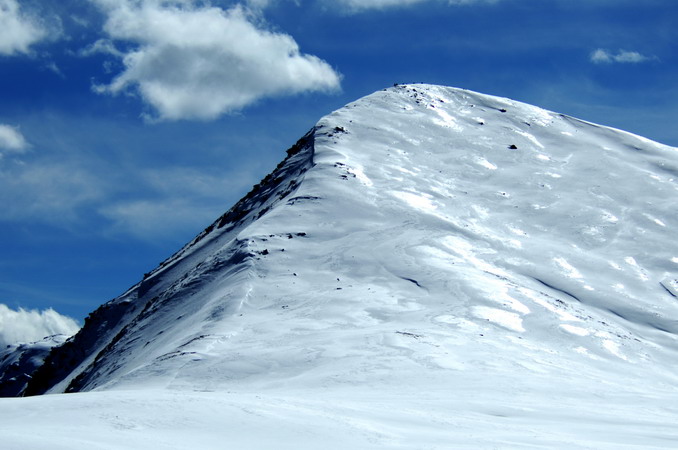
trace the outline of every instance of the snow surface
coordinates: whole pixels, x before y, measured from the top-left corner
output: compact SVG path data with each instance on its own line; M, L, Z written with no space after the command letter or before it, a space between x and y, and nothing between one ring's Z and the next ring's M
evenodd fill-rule
M52 360L60 376L43 376L49 393L95 390L87 393L0 400L0 433L4 448L321 448L675 448L678 444L678 375L678 245L674 237L678 226L678 150L633 135L509 100L452 88L424 85L400 85L365 97L321 119L278 168L233 209L137 285L93 314L64 356ZM73 367L64 365L75 349L87 349Z

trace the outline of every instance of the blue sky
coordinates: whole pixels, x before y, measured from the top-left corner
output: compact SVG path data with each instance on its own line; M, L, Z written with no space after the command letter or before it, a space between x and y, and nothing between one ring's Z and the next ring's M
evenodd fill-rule
M677 2L673 0L269 0L247 1L137 0L0 0L0 303L15 309L53 309L80 320L100 304L122 293L231 206L280 161L289 147L324 115L353 100L398 82L424 82L454 86L511 98L642 135L678 147L678 85Z

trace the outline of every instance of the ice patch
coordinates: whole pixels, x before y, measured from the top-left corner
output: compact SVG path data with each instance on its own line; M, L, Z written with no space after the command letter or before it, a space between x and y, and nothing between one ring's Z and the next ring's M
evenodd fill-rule
M572 133L565 131L561 131L560 134L567 136L568 136L572 137L573 135Z
M542 154L537 154L536 157L541 160L546 161L551 161L551 158L549 156Z
M522 319L519 314L499 309L481 306L477 306L473 308L473 312L476 317L487 320L508 329L518 332L524 332L525 330L522 325Z

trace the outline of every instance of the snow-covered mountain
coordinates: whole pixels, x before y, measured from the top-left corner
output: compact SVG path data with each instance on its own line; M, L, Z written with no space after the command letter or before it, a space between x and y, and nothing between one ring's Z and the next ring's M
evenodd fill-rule
M22 343L7 345L4 349L0 349L0 397L12 397L23 393L28 383L31 379L31 375L43 364L45 359L53 347L63 344L69 336L63 335L51 335L39 341L30 343Z
M97 390L101 393L145 389L167 404L167 392L182 392L200 405L210 397L190 393L210 391L258 409L263 427L279 415L296 431L307 415L338 418L342 428L317 428L341 437L333 448L444 448L455 443L474 447L566 444L615 448L622 446L659 447L677 443L678 271L678 208L678 149L518 102L459 89L427 85L397 85L358 100L325 117L287 153L285 160L232 209L124 294L93 312L77 335L52 353L30 381L24 395ZM345 426L357 434L346 439Z

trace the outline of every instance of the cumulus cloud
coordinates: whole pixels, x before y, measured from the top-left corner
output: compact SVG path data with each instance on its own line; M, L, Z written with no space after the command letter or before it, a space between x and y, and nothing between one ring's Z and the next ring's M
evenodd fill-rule
M2 150L19 153L25 151L28 147L27 141L18 129L9 125L4 124L0 124L0 155L2 154Z
M227 10L188 0L94 0L107 15L104 30L117 47L101 42L97 46L97 50L108 49L113 56L121 50L124 70L108 84L96 86L97 92L113 94L135 90L155 111L159 120L200 119L213 119L225 113L236 111L262 98L311 91L333 91L340 87L340 75L324 61L315 56L302 53L292 36L265 30L247 8L236 6Z
M60 334L70 336L76 333L80 328L75 320L67 316L62 315L50 308L42 311L32 310L25 310L21 308L14 310L0 303L0 346L5 346L10 344L34 342L51 335Z
M633 51L619 50L616 54L607 50L599 48L592 52L589 59L594 63L598 64L611 63L641 63L656 59L656 58L643 55L640 53Z
M48 33L46 29L40 24L38 19L26 15L21 9L17 0L0 0L0 55L12 55L20 53L29 53L31 45L47 37Z

